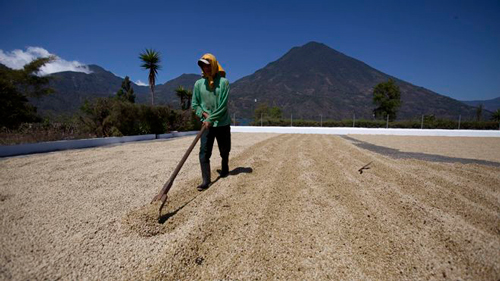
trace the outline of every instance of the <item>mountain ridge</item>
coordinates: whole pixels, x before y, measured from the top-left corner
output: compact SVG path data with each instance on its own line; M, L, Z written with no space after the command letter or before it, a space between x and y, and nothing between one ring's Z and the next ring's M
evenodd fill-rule
M324 44L316 42L310 42L302 46L293 47L281 57L253 73L238 80L232 84L232 100L230 105L231 111L240 116L250 116L258 103L263 102L271 106L277 106L283 109L284 114L288 117L292 114L298 118L311 119L318 119L320 114L324 117L333 119L352 118L353 114L361 118L371 119L374 106L372 102L372 91L376 84L392 79L400 86L403 102L397 117L405 119L414 118L423 114L433 114L440 117L453 118L459 115L473 117L473 108L451 98L411 84L398 78L384 73L370 66L365 63L335 50Z
M50 75L52 78L48 86L55 88L56 93L38 99L34 98L30 98L30 102L32 102L42 114L71 114L78 111L85 100L89 100L101 97L107 97L114 96L121 86L123 78L117 76L101 67L94 65L89 66L93 72L89 74L69 71L55 73ZM180 107L176 101L175 87L182 86L188 89L195 83L190 83L194 76L199 77L199 75L191 74L183 74L163 84L156 85L155 90L155 98L156 104L170 104L175 108ZM136 103L150 103L151 99L149 86L140 86L132 82L132 87L136 96Z
M494 111L500 109L500 97L495 98L486 100L478 100L464 101L460 101L471 106L477 107L478 106L481 104L483 105L485 110Z
M372 92L375 85L392 78L401 89L402 105L398 114L398 119L410 119L419 118L423 114L454 119L461 114L463 120L475 118L475 108L459 101L405 81L380 71L359 60L346 55L322 43L312 41L301 46L295 46L279 58L260 69L231 83L231 96L229 100L229 111L239 117L251 118L258 103L266 103L270 106L278 106L283 110L285 118L293 114L294 118L318 119L321 114L324 119L330 119L359 118L372 119L374 106L372 102ZM52 80L49 85L56 90L55 94L38 99L30 99L41 113L51 112L55 114L76 112L85 99L113 96L120 87L124 79L95 64L90 64L89 69L93 72L89 74L68 71L51 74ZM179 85L189 90L199 78L200 74L184 74L155 87L155 101L159 104L169 104L178 109L180 103L174 91ZM133 83L137 103L150 103L149 86L140 86Z

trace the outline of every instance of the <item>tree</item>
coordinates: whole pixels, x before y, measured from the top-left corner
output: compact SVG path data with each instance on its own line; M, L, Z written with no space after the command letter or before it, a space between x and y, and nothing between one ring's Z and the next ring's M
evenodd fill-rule
M269 114L270 118L275 119L281 119L282 117L282 110L278 106L274 106L269 109Z
M22 69L14 70L4 66L0 67L0 126L15 130L21 123L30 122L38 122L42 119L36 114L36 107L32 106L28 101L28 97L41 97L54 92L54 90L47 86L51 77L43 76L39 76L40 68L56 59L53 55L48 57L36 59L25 65Z
M399 87L395 83L391 78L387 81L389 82L381 83L375 86L373 93L373 103L378 107L373 110L376 117L377 118L385 119L388 114L391 121L396 119L398 109L401 105L401 96Z
M184 89L182 86L180 86L175 90L177 95L180 99L180 103L181 107L182 110L186 110L190 108L191 104L192 94L193 93L189 90Z
M143 64L140 66L146 70L149 70L149 73L148 80L151 91L151 95L152 99L151 100L153 106L154 104L154 90L156 78L158 72L161 68L160 64L161 60L160 57L160 53L152 49L147 49L142 53L141 53L139 57L143 63Z
M480 121L482 120L483 106L484 105L480 104L479 105L476 109L476 121Z
M23 123L38 122L42 120L37 116L36 108L29 103L27 98L22 94L13 86L3 79L0 79L0 127L5 127L11 129L16 129Z
M133 103L135 102L135 96L133 88L131 86L131 82L128 76L126 76L122 83L121 87L116 94L117 98L121 100L127 101Z
M92 133L99 137L110 136L112 125L109 119L112 109L113 99L109 98L97 98L91 101L85 100L83 104L80 109L82 111L83 115L80 116L80 120L84 126Z
M281 119L282 117L282 111L278 106L270 107L265 103L260 103L255 110L254 115L254 119L255 121L260 120L261 116L264 117L268 119Z
M45 64L53 62L56 58L55 56L48 56L50 57L38 58L24 65L22 69L16 70L5 67L0 70L0 77L7 83L19 89L24 96L29 97L41 97L52 93L55 91L47 86L51 78L47 76L39 76L40 68L44 66Z
M500 109L498 109L494 112L493 113L491 117L491 120L495 121L500 122Z
M267 116L269 112L269 108L267 104L268 103L260 103L257 107L254 112L254 120L256 121L261 119L261 117L266 116Z

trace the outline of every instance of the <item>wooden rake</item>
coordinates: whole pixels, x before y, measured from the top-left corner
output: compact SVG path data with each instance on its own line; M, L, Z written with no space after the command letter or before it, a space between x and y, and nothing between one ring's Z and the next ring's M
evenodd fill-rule
M161 200L161 204L159 210L159 220L161 217L161 213L167 199L167 194L170 189L172 186L175 179L185 162L203 133L207 128L207 127L203 125L201 129L198 133L181 160L178 164L176 168L168 180L164 185L160 192L155 196L151 202L152 203L158 200Z

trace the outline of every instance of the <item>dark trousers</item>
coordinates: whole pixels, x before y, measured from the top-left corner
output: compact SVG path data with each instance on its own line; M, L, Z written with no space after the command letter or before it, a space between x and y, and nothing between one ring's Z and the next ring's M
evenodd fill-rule
M230 125L219 127L211 127L202 134L201 139L199 158L201 164L209 164L215 138L217 140L220 154L223 163L228 163L229 153L231 149L231 142Z

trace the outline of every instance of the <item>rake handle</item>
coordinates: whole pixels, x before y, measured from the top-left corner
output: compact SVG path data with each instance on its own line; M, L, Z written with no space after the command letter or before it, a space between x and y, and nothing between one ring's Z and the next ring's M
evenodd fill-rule
M159 193L159 194L154 197L151 203L152 203L157 200L161 200L162 204L160 208L160 212L167 198L167 196L166 196L168 192L172 186L175 179L185 162L203 133L207 128L206 126L202 126L201 130L198 133L186 152L174 171L168 180L164 185L162 189Z

